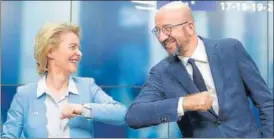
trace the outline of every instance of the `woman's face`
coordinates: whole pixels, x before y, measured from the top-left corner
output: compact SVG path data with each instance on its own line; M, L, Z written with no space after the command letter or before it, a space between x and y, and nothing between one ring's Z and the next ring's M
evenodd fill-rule
M49 59L50 60L48 61L53 63L48 65L54 66L50 68L52 68L59 69L57 70L63 72L68 73L73 73L77 71L77 66L82 56L82 52L80 50L80 43L79 39L76 34L75 34L72 32L65 32L60 35L60 39L61 39L59 46L55 48L48 54Z

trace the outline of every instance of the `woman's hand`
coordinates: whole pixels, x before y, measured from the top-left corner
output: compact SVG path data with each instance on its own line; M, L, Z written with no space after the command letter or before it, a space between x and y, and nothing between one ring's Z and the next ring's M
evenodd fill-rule
M66 104L61 110L61 117L59 118L63 119L67 119L66 118L70 119L78 115L81 115L83 111L83 105L79 104L75 104L71 103L72 104Z

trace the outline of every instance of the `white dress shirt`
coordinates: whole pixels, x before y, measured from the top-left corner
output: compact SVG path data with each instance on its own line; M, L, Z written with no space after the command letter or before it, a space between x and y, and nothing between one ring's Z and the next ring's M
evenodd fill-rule
M64 105L68 104L68 99L69 93L72 93L76 95L79 95L79 93L74 82L70 76L67 92L63 92L64 96L63 96L59 99L56 98L48 88L46 84L46 75L39 80L37 90L37 98L44 94L45 93L46 94L46 98L44 102L46 107L46 111L47 125L46 125L48 132L48 138L70 138L70 134L69 119L60 119L62 108ZM92 114L91 115L91 110L89 109L84 108L83 111L82 116L89 118L91 118Z
M207 55L203 41L199 38L198 39L198 44L192 56L190 57L188 57L178 56L184 66L185 66L188 73L192 80L193 80L193 71L192 66L188 63L188 59L190 58L194 59L196 65L201 73L206 85L208 91L209 90L213 89L213 91L209 91L211 95L213 98L213 102L212 107L216 114L218 114L219 109L217 95L215 89L215 87L208 60ZM183 104L183 99L182 97L179 99L177 111L179 116L183 116L184 115L184 111L182 106Z

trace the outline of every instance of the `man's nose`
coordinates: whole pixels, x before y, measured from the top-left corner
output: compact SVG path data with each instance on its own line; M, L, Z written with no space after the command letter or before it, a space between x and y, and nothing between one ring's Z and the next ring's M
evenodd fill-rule
M158 38L160 42L166 41L165 40L169 37L167 35L162 32L164 31L160 31L159 34Z

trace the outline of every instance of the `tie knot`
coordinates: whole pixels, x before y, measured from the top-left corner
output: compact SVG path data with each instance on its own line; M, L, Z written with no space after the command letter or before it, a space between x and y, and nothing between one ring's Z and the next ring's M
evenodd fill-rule
M192 65L195 64L194 61L194 59L190 58L189 57L188 63Z

